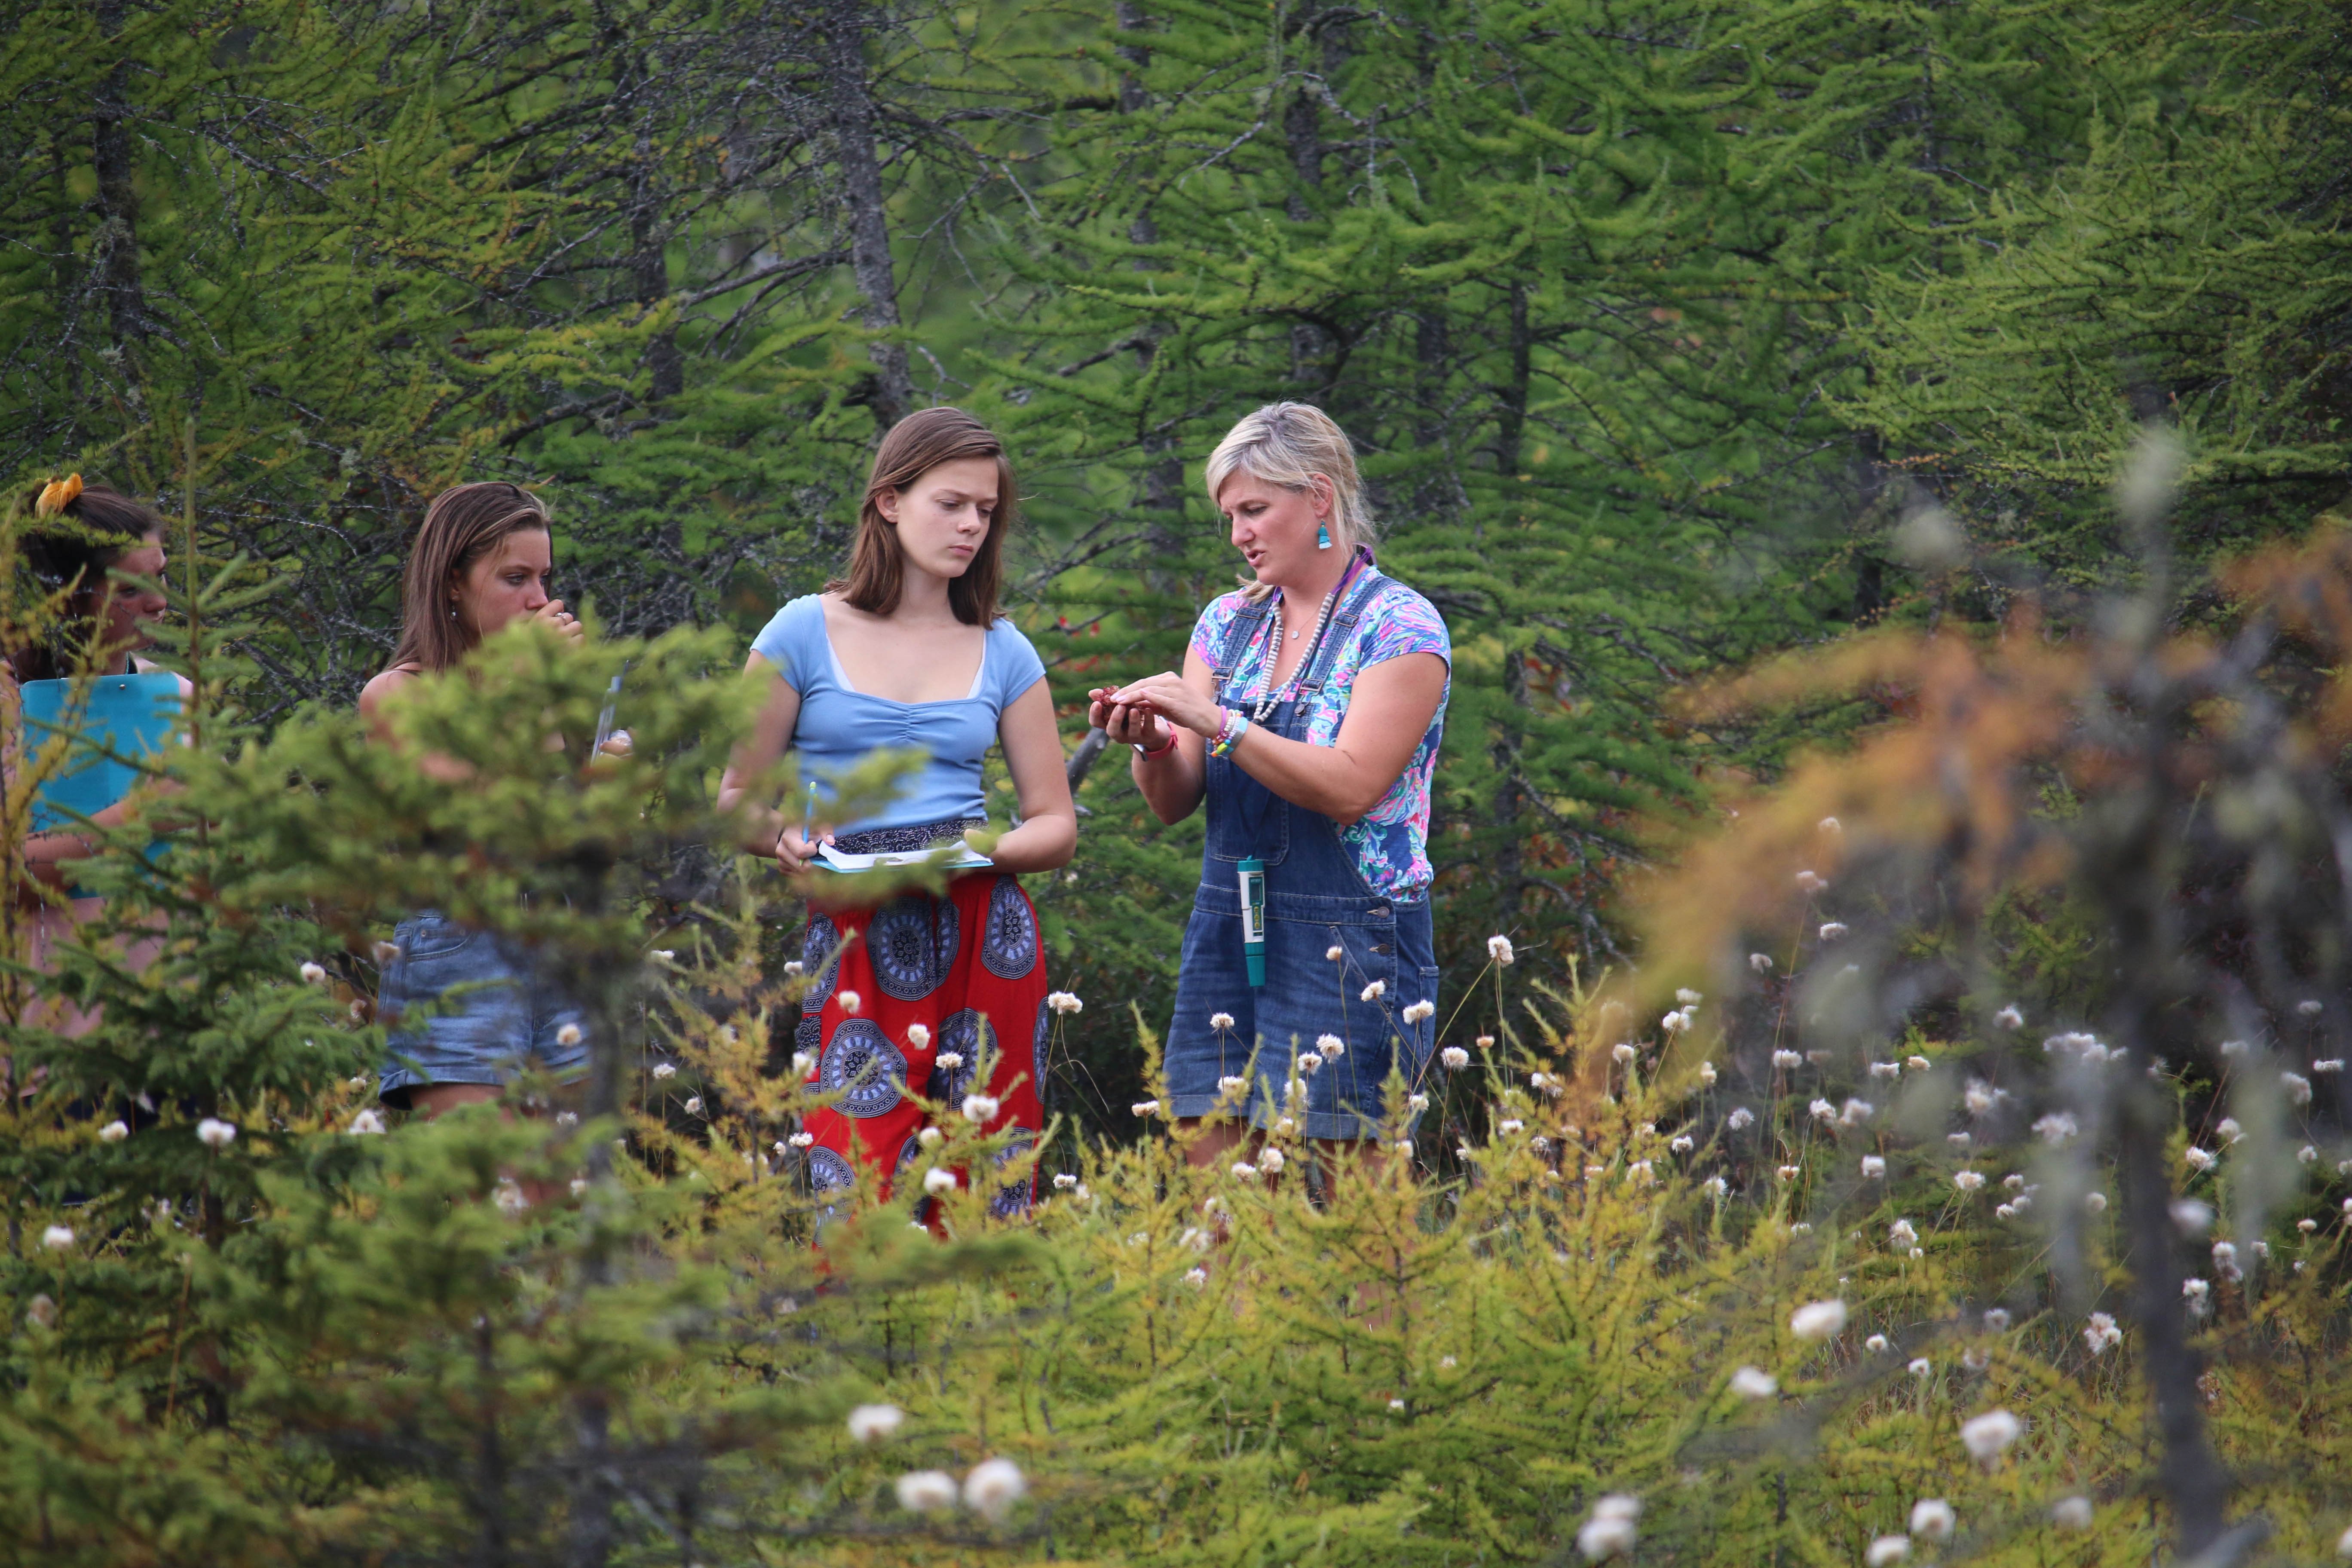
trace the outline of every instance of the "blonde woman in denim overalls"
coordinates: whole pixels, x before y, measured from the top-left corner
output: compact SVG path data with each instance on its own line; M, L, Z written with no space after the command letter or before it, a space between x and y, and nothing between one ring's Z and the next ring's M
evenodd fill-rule
M1376 1137L1391 1078L1415 1082L1432 1055L1438 983L1431 920L1430 793L1450 679L1450 640L1442 618L1425 597L1377 570L1351 444L1327 415L1308 405L1286 402L1261 408L1234 426L1207 463L1206 486L1255 581L1209 605L1197 624L1182 668L1092 694L1091 721L1133 749L1132 775L1158 817L1173 824L1207 803L1202 876L1187 928L1164 1059L1171 1114L1188 1123L1224 1116L1190 1146L1194 1163L1209 1163L1288 1118L1298 1133L1328 1145ZM1244 875L1263 890L1263 920L1244 931Z

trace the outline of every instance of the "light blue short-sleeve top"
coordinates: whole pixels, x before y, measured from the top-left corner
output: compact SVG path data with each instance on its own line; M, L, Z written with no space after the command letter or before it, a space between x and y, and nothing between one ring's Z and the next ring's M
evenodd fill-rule
M901 796L877 816L833 826L835 832L847 833L986 816L982 762L998 736L1003 711L1045 675L1044 665L1028 639L1009 620L1000 619L988 631L982 663L971 690L962 697L912 704L858 691L852 687L828 638L821 598L809 595L784 605L753 640L752 647L799 695L801 703L792 743L803 760L803 775L815 784L820 803L828 798L829 783L880 748L919 751L928 759L920 773L901 780Z

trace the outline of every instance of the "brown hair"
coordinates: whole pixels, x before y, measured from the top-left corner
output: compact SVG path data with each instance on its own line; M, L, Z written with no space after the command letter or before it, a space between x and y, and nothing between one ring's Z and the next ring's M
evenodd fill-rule
M429 672L450 668L477 645L478 635L455 615L448 592L451 582L514 532L551 529L549 510L540 499L509 481L463 483L440 494L430 504L413 545L404 575L402 631L392 665L415 664Z
M1002 442L979 421L959 408L941 406L918 411L899 422L883 438L869 472L847 576L829 583L826 590L842 594L848 604L866 613L887 616L897 608L902 588L905 561L895 526L880 512L878 496L893 489L904 496L928 471L947 461L987 457L995 459L1000 494L987 536L964 573L949 583L950 604L960 622L986 627L997 620L1003 542L1015 516L1016 505L1014 478Z
M165 532L165 520L150 508L114 489L96 485L84 487L55 514L37 518L18 538L22 563L43 595L68 594L63 614L42 640L19 650L10 661L19 680L61 679L72 674L88 650L100 623L97 612L108 589L107 574L122 555Z

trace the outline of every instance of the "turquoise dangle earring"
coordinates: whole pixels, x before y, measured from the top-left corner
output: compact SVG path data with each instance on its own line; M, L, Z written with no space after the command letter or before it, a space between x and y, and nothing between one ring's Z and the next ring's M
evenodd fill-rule
M1329 550L1333 544L1326 521L1318 519L1317 546L1318 550Z

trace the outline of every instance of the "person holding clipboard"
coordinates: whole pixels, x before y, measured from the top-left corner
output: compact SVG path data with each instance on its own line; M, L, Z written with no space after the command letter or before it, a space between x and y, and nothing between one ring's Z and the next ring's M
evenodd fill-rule
M1433 1048L1438 976L1431 919L1430 795L1450 680L1450 635L1428 599L1378 570L1369 544L1370 520L1349 439L1326 414L1307 405L1279 402L1240 420L1208 459L1205 484L1251 574L1242 589L1215 599L1200 616L1181 668L1092 693L1091 721L1135 749L1131 774L1157 816L1171 825L1207 804L1202 875L1186 931L1163 1062L1171 1114L1186 1122L1242 1113L1262 1131L1286 1119L1301 1135L1330 1144L1376 1137L1391 1068L1416 1082ZM1226 1121L1189 1145L1195 1164L1217 1161L1252 1134Z
M166 563L163 519L114 489L83 483L79 474L46 483L35 500L33 522L19 538L20 567L57 614L43 637L9 656L0 706L5 724L4 763L11 771L37 757L54 761L32 804L15 909L28 928L26 952L33 968L47 971L56 945L97 914L104 900L80 889L74 871L100 848L95 831L122 826L133 809L131 795L142 776L136 759L168 745L191 692L186 681L138 658L168 603L160 586ZM24 1019L70 1037L89 1032L96 1016L66 1002L48 1002ZM125 956L136 967L159 939L142 939Z
M1051 697L1036 651L997 607L1003 543L1015 513L1014 480L1001 442L969 414L943 406L913 413L885 436L869 472L847 577L783 606L755 639L745 669L768 690L753 731L722 782L719 803L747 824L745 847L790 869L856 870L877 857L921 852L986 826L982 763L1000 743L1018 796L1021 821L981 856L965 845L942 896L911 892L864 908L845 879L839 896L814 896L802 959L810 976L797 1040L815 1063L811 1079L839 1098L805 1121L812 1181L820 1191L850 1185L859 1159L890 1177L914 1162L929 1113L910 1094L979 1121L988 1131L1042 1127L1037 1079L1048 993L1041 927L1018 875L1062 868L1074 853L1076 826ZM881 747L920 752L927 762L891 808L868 820L833 821L824 783ZM811 793L776 805L748 799L746 781L771 769L789 747L798 752ZM1001 1213L1017 1212L1033 1195L1025 1181L998 1184L991 1199ZM979 1076L983 1037L996 1065L985 1082Z

